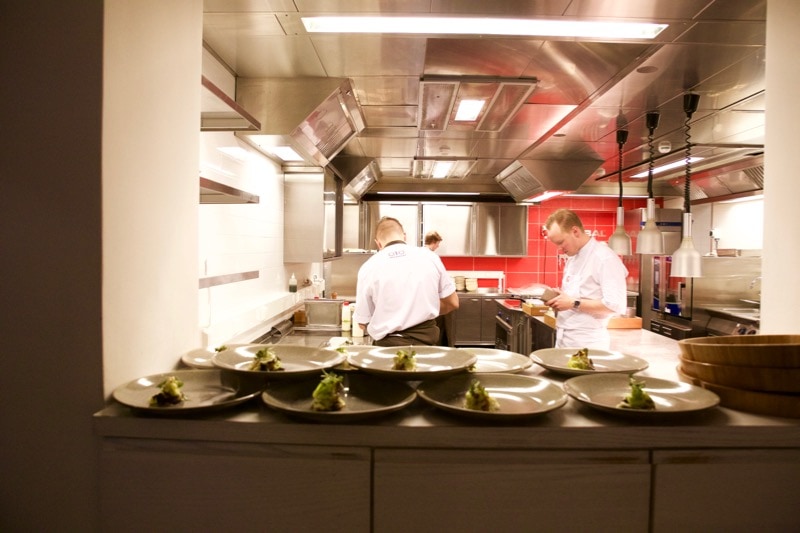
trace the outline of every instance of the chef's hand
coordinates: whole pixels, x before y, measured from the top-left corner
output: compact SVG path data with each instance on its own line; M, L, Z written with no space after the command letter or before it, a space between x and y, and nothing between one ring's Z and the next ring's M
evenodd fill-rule
M548 306L557 311L561 311L570 309L573 307L575 299L564 293L559 293L556 297L546 303Z

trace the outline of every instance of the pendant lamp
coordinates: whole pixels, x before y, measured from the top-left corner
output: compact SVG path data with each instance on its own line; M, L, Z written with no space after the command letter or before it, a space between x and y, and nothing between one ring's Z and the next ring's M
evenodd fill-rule
M623 147L628 137L628 130L617 130L616 134L616 138L618 146L618 162L619 200L616 214L617 216L617 222L616 229L610 237L608 243L610 248L619 255L624 256L631 255L632 246L630 236L625 232L624 225L623 191L622 170L622 159Z
M648 131L649 165L648 174L648 195L646 213L646 220L643 229L638 233L637 240L637 254L658 255L664 253L663 237L655 222L655 200L653 194L654 145L653 147L654 130L658 127L660 116L658 112L649 112L646 116L646 124Z
M702 266L701 255L694 245L691 230L692 224L690 194L691 170L691 149L690 120L693 114L697 109L699 101L699 94L686 93L684 97L684 110L686 114L685 125L685 136L686 140L685 157L684 209L682 231L682 239L680 247L673 253L670 277L702 277Z

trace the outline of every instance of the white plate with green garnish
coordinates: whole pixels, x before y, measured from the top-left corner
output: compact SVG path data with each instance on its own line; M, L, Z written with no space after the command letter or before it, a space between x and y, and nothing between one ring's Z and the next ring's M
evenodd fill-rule
M588 355L595 369L587 369L571 368L569 364L570 358L582 348L548 348L534 351L531 355L532 361L548 370L565 375L578 375L604 373L620 373L629 374L648 369L649 363L643 359L618 352L588 348Z
M229 349L233 349L242 345L238 344L233 344L227 345L223 344L218 346L209 346L205 348L200 348L192 350L184 354L181 359L183 363L192 368L204 369L215 368L213 362L213 358L216 353Z
M523 371L532 365L532 361L530 357L519 353L491 348L475 347L460 348L471 353L477 357L477 362L469 369L473 372L484 373L518 373Z
M563 383L564 391L579 402L600 410L625 416L648 417L669 414L697 412L719 405L719 397L711 391L686 383L643 376L632 376L614 373L572 377ZM654 407L650 409L638 409L621 406L623 399L631 393L631 378L641 385L642 390L652 399Z
M334 371L328 371L341 377L342 390L341 395L343 406L336 410L319 410L313 408L313 394L324 376L305 377L300 380L282 380L268 383L261 396L264 403L271 408L289 415L322 422L347 422L386 415L399 410L413 402L417 395L414 389L405 382L386 379L376 376L352 372L339 374Z
M440 409L462 416L500 421L537 416L562 407L567 401L567 396L560 387L545 378L513 374L491 373L470 373L448 377L447 379L426 381L417 386L417 393L423 400ZM494 407L490 410L481 410L469 408L467 402L467 393L476 379L493 401Z
M439 346L412 345L392 347L376 347L370 350L349 354L348 361L351 365L367 372L408 380L421 380L433 377L445 376L451 374L465 372L477 361L477 357L471 352L461 349ZM405 355L405 360L411 363L413 367L396 368L397 360L401 355Z
M334 350L297 345L249 344L222 351L214 355L213 362L216 367L227 370L255 375L262 375L270 379L291 378L304 375L318 375L321 371L335 366L345 361L348 355ZM276 364L264 367L256 364L261 356L269 353Z
M224 409L243 403L257 396L263 388L235 374L225 373L218 370L179 370L142 377L119 387L113 391L113 398L124 405L140 411L161 415L187 415ZM162 385L170 377L178 379L180 392L184 398L174 403L159 404L151 402L155 396L160 394Z

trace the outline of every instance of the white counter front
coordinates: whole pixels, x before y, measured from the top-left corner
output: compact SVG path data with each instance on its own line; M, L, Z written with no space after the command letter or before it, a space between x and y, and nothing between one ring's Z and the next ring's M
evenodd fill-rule
M800 520L793 497L800 489L800 420L761 416L718 407L706 411L653 420L624 418L591 409L570 398L565 407L525 421L501 425L450 416L418 400L402 411L374 421L334 425L295 420L269 409L260 401L209 416L176 418L138 416L119 404L110 405L95 416L95 430L99 437L104 477L104 527L119 527L119 517L144 527L153 517L142 518L131 502L163 508L165 515L185 505L188 523L207 527L220 519L192 508L190 500L204 491L214 491L215 514L221 506L240 518L233 521L246 529L251 512L231 495L221 496L218 484L220 476L227 491L235 489L237 479L246 479L267 491L295 491L304 501L292 500L284 510L268 513L275 530L331 526L330 513L318 512L314 497L325 503L327 511L346 515L350 531L443 531L463 522L465 529L519 530L526 520L537 520L539 531L587 529L594 531L673 531L678 529L741 530L749 525L773 531L799 529ZM651 366L640 375L676 380L679 350L676 341L642 330L612 330L612 348L647 360ZM167 507L146 494L149 476L159 477L159 472L181 472L191 483L174 483L184 491ZM457 499L471 497L466 487L483 487L488 505L459 505ZM327 484L352 483L355 502L327 488ZM572 494L590 494L598 500L581 512ZM534 365L526 374L543 376L559 384L565 379ZM512 502L520 502L513 519L495 512ZM207 479L192 469L215 463ZM697 508L690 514L672 512L675 505ZM709 490L714 480L724 481L724 492ZM330 472L343 477L317 486ZM537 504L534 495L547 489L547 498ZM254 487L241 486L240 494L251 493ZM404 501L402 513L392 503ZM746 502L731 509L730 501ZM253 467L262 473L254 481ZM549 491L564 490L560 497Z

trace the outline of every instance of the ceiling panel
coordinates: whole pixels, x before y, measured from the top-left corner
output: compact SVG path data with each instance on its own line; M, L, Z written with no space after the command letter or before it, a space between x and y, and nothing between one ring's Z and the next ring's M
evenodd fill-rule
M374 188L419 190L419 180L410 176L414 157L468 157L477 159L468 176L459 182L462 189L498 192L494 177L519 157L569 161L603 158L601 169L588 178L580 190L589 192L605 185L617 169L616 129L627 128L630 136L623 149L624 178L627 182L649 156L644 118L648 111L659 110L661 119L653 141L670 143L660 159L676 158L685 143L683 97L688 90L700 94L700 105L692 120L692 137L713 160L741 156L743 150L763 145L766 0L508 0L504 2L480 0L204 0L204 42L241 78L350 77L355 96L361 106L366 127L342 150L343 154L375 158L385 176ZM506 37L343 34L306 34L300 18L306 14L402 14L642 20L668 23L670 27L651 42L568 38L551 39ZM439 132L418 130L420 83L426 76L516 78L537 78L536 88L505 128L498 132L482 132L469 128L449 128Z

